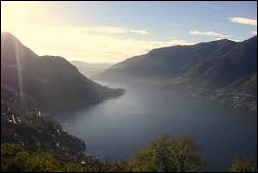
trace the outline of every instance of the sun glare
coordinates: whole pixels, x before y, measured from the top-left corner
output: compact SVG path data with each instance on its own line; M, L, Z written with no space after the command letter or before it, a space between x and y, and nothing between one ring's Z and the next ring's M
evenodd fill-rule
M1 1L1 31L8 31L12 30L17 27L17 23L22 22L23 22L29 13L29 12L35 4L35 2L23 1Z

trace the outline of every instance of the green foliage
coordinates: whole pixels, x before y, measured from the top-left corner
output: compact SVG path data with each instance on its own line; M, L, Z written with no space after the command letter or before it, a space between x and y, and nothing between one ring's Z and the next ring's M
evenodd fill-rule
M24 151L22 147L18 145L12 144L3 144L5 145L1 145L1 172L8 172L13 170L11 169L13 169L15 165L14 160L14 158L17 153L22 152Z
M247 157L240 157L236 159L233 163L229 169L229 172L257 172L257 166L256 161L251 158Z
M168 136L166 136L161 139L156 141L151 142L148 146L137 152L134 156L131 161L130 161L134 171L154 171L177 172L186 172L201 171L205 169L205 165L198 150L198 148L196 144L191 137L187 136L179 139L172 139Z
M77 163L67 163L63 165L62 171L65 172L81 172L85 171L85 170L82 165L81 165Z
M29 164L30 158L30 154L28 152L22 151L20 152L18 152L15 156L13 160L14 160L13 162L15 166L15 168L17 171L21 171L26 170L26 167L27 169L30 165Z
M1 172L132 172L136 171L141 172L196 172L203 171L205 167L204 163L199 152L196 144L191 137L187 136L177 139L173 139L168 136L166 136L161 139L154 141L141 150L135 153L134 157L128 161L114 162L106 160L100 160L94 157L85 156L80 158L79 161L66 161L56 158L54 153L41 152L37 152L29 150L20 145L8 143L1 144ZM257 172L257 166L255 160L245 157L238 157L228 171L235 172Z
M81 159L85 161L83 163L78 161L76 162L66 161L62 161L57 159L52 155L48 153L44 152L32 152L19 145L15 144L6 143L1 145L1 172L57 172L61 172L59 171L66 172L132 172L127 162L123 162L117 163L105 160L106 161L102 161L96 158L92 157L88 157L84 156L85 157Z
M41 172L47 172L56 171L60 170L60 165L59 165L57 160L52 157L47 155L48 154L43 154L36 152L32 153L18 145L6 143L1 145L1 171L4 172L10 172L14 171L14 172L18 171Z

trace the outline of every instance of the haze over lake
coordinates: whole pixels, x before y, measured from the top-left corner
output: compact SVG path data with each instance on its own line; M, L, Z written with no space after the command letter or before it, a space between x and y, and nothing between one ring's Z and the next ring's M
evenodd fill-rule
M62 125L64 130L79 137L85 141L88 153L92 154L99 157L107 157L113 160L117 160L130 158L134 151L142 147L152 140L161 138L162 135L168 133L172 136L177 137L188 134L192 135L199 145L202 153L207 164L207 171L221 171L226 170L235 158L239 156L251 156L257 158L257 116L253 113L247 112L242 110L227 108L218 102L212 101L199 100L192 98L186 93L170 90L149 87L145 85L133 84L129 82L126 84L121 84L99 81L96 82L112 87L121 87L126 89L125 94L121 97L105 101L88 109L82 110L62 117L58 117L58 122Z

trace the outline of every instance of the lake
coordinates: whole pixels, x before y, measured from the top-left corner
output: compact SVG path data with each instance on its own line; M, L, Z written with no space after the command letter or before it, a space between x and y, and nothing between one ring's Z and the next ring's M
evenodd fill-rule
M214 101L199 100L192 98L186 93L170 90L154 88L136 84L118 84L99 81L97 82L113 87L121 87L126 89L125 94L118 98L107 100L93 107L75 112L68 116L64 116L58 120L64 130L79 137L85 141L87 149L89 153L99 157L106 157L112 160L120 160L130 158L135 150L142 147L151 141L163 137L161 136L168 133L173 137L178 137L188 134L192 135L200 147L203 156L207 164L207 171L223 171L227 169L234 159L238 156L252 156L257 158L257 116L253 113L242 110L227 108L220 104Z

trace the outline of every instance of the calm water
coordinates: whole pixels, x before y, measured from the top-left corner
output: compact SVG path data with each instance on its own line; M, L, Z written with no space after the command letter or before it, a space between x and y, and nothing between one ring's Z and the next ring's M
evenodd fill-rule
M135 150L142 147L152 140L160 138L164 134L168 133L172 136L177 137L186 134L191 134L196 140L200 147L202 154L206 161L208 171L222 171L228 168L230 164L239 155L257 157L257 116L243 111L226 108L218 103L214 102L198 100L191 98L186 94L170 90L163 90L137 85L129 84L123 85L104 83L109 86L122 87L126 89L126 93L119 98L108 100L89 109L76 112L69 116L64 116L59 121L65 130L83 139L86 143L87 151L99 157L103 156L113 160L125 159L129 158Z

